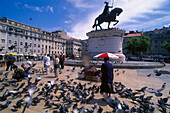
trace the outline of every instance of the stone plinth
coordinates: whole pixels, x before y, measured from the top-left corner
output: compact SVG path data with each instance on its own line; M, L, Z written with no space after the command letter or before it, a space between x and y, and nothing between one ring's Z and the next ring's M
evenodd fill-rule
M118 53L121 57L121 61L125 61L125 57L122 52L123 40L123 36L125 32L126 31L116 28L112 29L100 30L88 32L87 35L89 37L88 44L88 54L92 57L98 54L108 52L116 54Z

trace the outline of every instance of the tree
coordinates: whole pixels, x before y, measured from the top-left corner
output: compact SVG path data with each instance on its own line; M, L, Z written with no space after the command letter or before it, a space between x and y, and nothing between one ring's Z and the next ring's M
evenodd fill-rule
M140 46L140 42L139 38L133 37L131 39L127 39L126 42L126 46L123 48L129 52L127 53L130 53L137 56L139 55L140 49L139 50Z
M138 57L139 57L139 56L141 52L145 52L149 50L151 50L150 38L146 36L142 35L141 38L142 39L140 39L136 37L132 37L132 38L127 40L126 43L126 45L123 49L127 50L128 52Z
M140 46L141 52L145 53L146 51L151 50L151 47L150 38L147 36L142 35L140 41Z
M168 52L170 52L170 43L166 42L163 44L163 46L166 50L167 49Z

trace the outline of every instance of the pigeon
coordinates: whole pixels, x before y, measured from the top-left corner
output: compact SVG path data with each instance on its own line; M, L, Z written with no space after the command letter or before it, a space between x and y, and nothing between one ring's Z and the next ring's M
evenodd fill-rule
M154 112L154 111L156 107L153 102L152 104L151 102L151 105L149 111Z
M48 110L47 110L42 113L48 113Z
M1 110L7 108L12 101L11 99L8 99L6 103L4 103L0 104L0 106Z
M3 73L3 71L0 71L0 75L4 74Z
M94 103L93 112L94 113L98 113L97 107L98 105L98 103Z
M0 92L4 90L5 86L3 86L0 88Z
M161 75L161 71L159 70L155 70L153 71L157 74L154 75L159 76Z
M4 74L5 76L5 78L7 78L9 73L9 71Z
M32 97L28 95L27 94L24 98L25 103L23 104L25 104L22 112L23 113L25 112L26 108L30 108L29 107L32 103Z
M66 76L68 80L70 77L69 75Z
M77 103L73 105L73 112L71 113L78 113Z
M21 108L21 107L23 104L22 105L23 99L21 99L17 101L16 104L17 105L13 105L14 109L16 109Z
M144 87L139 90L137 90L135 91L142 92L144 93L145 89L146 91L147 86Z
M103 109L101 106L99 106L98 113L102 113Z
M15 90L18 90L24 86L25 84L25 82L24 82Z
M0 82L2 82L6 79L5 78L1 79L0 77Z
M165 89L166 83L166 82L162 85L162 89Z
M148 74L147 77L150 77L151 75L152 74Z

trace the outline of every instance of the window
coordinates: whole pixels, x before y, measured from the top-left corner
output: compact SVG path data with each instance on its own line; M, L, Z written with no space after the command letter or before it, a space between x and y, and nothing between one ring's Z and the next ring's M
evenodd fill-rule
M157 40L155 40L155 43L157 43Z
M25 52L27 52L27 49L25 49Z
M36 53L36 50L34 50L34 53Z
M17 41L16 40L14 44L17 45Z
M25 46L29 45L27 44L29 43L25 42Z
M40 44L38 44L38 47L40 47Z
M5 39L1 39L1 43L5 43Z
M28 39L27 35L26 37L25 35L25 39Z
M13 43L11 42L13 41L9 40L9 44Z
M17 26L17 22L15 22L15 26Z
M40 41L40 39L37 40Z
M36 47L36 44L34 44L34 47Z
M155 45L155 48L157 48L157 45Z
M32 40L32 37L30 37L30 40Z
M32 43L30 43L30 48L32 45Z
M40 53L40 50L38 50L38 53Z
M36 38L34 38L34 41L36 41Z
M2 30L5 30L5 26L2 26Z
M20 45L23 45L22 41L21 43L20 41Z
M20 52L22 52L22 48L20 48Z

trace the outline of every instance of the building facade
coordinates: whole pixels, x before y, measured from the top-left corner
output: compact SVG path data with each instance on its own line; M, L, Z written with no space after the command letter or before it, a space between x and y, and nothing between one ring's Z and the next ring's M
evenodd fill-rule
M50 55L56 53L60 54L61 52L65 53L66 45L66 39L65 34L63 37L61 34L57 34L41 30L41 29L36 27L25 24L12 20L9 19L5 17L4 17L0 19L0 48L3 48L3 51L0 52L1 54L13 52L17 54L30 55L41 55L45 53L50 54ZM16 47L12 50L9 50L8 47L12 46L10 45L14 45Z
M168 60L169 63L170 56L170 52L163 47L164 43L166 42L170 43L170 26L168 27L164 27L160 29L156 29L152 31L146 31L142 33L143 32L132 32L128 33L125 35L124 36L123 47L127 46L126 45L126 40L132 38L132 37L136 37L140 39L142 35L148 36L150 39L151 46L151 50L147 51L145 54L141 54L144 56L148 56L149 57L161 59ZM125 49L123 52L126 56L127 57L132 55L126 51Z
M88 40L81 40L81 46L82 44L81 52L81 56L86 55L88 55Z
M160 29L156 29L152 31L148 31L144 32L144 35L150 37L151 41L151 42L152 49L146 53L149 55L156 56L160 55L161 56L170 56L170 52L167 51L163 46L165 42L166 42L170 43L170 26L168 27L164 27Z
M67 38L66 45L66 56L72 58L74 56L75 57L79 57L80 59L81 55L81 51L82 45L80 41L80 40L72 38L68 39Z

